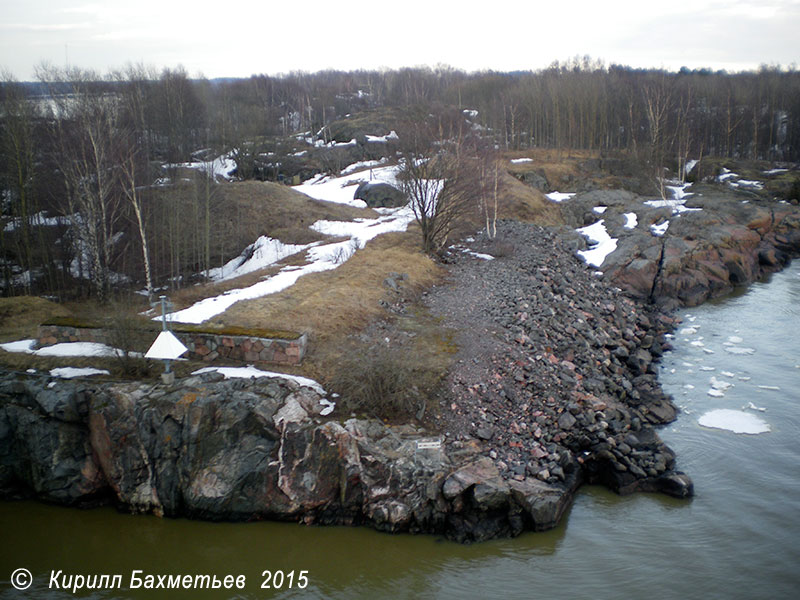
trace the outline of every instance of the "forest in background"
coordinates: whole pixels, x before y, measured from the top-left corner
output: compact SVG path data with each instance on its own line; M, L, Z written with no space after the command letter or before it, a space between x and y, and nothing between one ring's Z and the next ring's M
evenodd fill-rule
M0 250L0 283L3 295L45 294L62 299L90 295L103 300L122 287L181 286L202 279L204 272L242 251L230 246L223 232L236 224L222 217L230 212L224 185L195 169L187 174L178 164L205 162L210 173L213 160L224 155L237 164L235 179L296 180L347 166L348 161L375 157L361 139L343 155L333 153L359 135L385 135L410 116L419 115L467 127L500 151L523 151L530 148L597 151L600 155L625 154L659 175L667 166L676 174L687 161L707 156L789 163L800 159L800 72L773 67L733 74L703 70L673 72L637 69L578 58L535 72L465 72L447 67L351 72L330 71L216 80L195 79L182 68L161 70L136 65L106 74L41 66L37 83L19 83L6 73L0 86Z

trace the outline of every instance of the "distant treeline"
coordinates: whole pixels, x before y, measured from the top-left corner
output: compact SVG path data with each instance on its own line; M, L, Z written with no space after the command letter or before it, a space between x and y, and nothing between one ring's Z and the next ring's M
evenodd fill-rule
M534 72L465 72L447 67L352 72L330 71L216 80L192 79L183 68L161 70L134 65L105 75L79 69L41 68L37 83L18 83L7 73L0 84L0 250L0 288L3 294L51 293L62 297L82 292L104 298L122 281L118 273L133 274L150 289L165 282L178 286L219 263L223 252L214 221L224 202L214 181L201 178L180 186L153 186L166 173L161 165L208 159L230 152L240 165L239 178L259 175L245 166L252 156L281 156L281 140L299 134L320 136L326 143L335 132L334 122L372 110L377 115L410 109L461 115L500 149L519 150L534 147L630 152L655 169L708 155L793 162L800 160L800 72L773 67L736 74L704 70L672 72L603 65L584 57ZM387 134L393 124L384 122L374 135Z

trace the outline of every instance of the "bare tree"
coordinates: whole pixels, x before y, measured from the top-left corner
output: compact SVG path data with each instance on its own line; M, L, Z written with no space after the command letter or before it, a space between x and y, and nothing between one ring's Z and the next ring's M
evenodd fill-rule
M440 151L433 156L405 155L399 176L403 190L408 198L416 220L421 229L423 251L427 253L437 252L445 245L458 220L466 215L476 202L477 186L476 170L470 166L465 156L454 149Z
M666 75L662 73L656 81L644 84L642 91L648 127L650 148L650 163L654 170L657 185L662 199L666 197L665 185L663 172L667 147L667 121L672 103L672 91L667 80Z
M140 240L145 278L145 283L149 301L153 299L153 282L145 223L140 186L143 169L140 164L139 153L134 144L129 144L124 150L119 162L120 166L122 187L124 195L133 211Z
M81 251L87 255L89 276L99 301L107 300L110 289L110 256L120 215L118 198L119 192L117 171L114 167L114 150L118 140L116 96L105 93L101 78L94 73L75 69L61 70L42 68L39 72L40 79L49 86L49 98L54 109L53 130L56 149L56 161L65 181L67 192L67 214L71 219L79 241L79 261L83 261Z

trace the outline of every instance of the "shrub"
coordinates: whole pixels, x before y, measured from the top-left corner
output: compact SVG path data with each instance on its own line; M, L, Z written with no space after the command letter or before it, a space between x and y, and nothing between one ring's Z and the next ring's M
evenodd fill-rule
M127 377L145 377L149 375L151 365L139 354L144 354L154 339L153 330L148 327L149 323L144 321L129 309L120 304L112 304L109 309L108 326L108 344L119 350L116 358L123 375Z
M422 415L426 406L425 396L433 390L433 379L424 366L416 364L406 348L390 346L381 341L373 345L353 344L336 366L335 372L328 383L330 388L340 394L339 404L344 414L363 413L375 418L390 420L405 420Z

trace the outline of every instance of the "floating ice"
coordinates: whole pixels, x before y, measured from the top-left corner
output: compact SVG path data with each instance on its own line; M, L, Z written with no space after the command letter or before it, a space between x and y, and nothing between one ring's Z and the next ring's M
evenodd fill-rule
M717 379L717 378L713 376L710 378L710 382L713 388L717 389L726 390L735 385L727 381Z
M685 328L680 329L679 334L684 335L693 335L697 333L698 329L695 327L685 327Z
M758 388L760 389L772 391L780 391L781 388L777 386L765 385L759 385Z
M703 347L706 345L700 340L695 340L691 342L690 341L690 345L697 347Z
M764 412L767 410L765 407L759 407L755 405L751 402L747 402L749 403L742 409L749 409Z
M698 368L702 371L715 371L716 369L715 367L711 366L701 366Z
M744 341L742 337L736 336L729 336L726 340L734 344L739 344L743 342Z
M707 395L712 397L716 397L720 398L724 396L724 391L713 388L712 388L707 391Z
M709 412L701 416L697 421L701 426L726 430L736 433L750 434L752 435L769 432L771 429L769 425L761 419L751 414L739 411L728 409L717 409Z
M726 346L724 349L726 352L737 355L751 355L755 353L755 349L747 347L735 346Z

